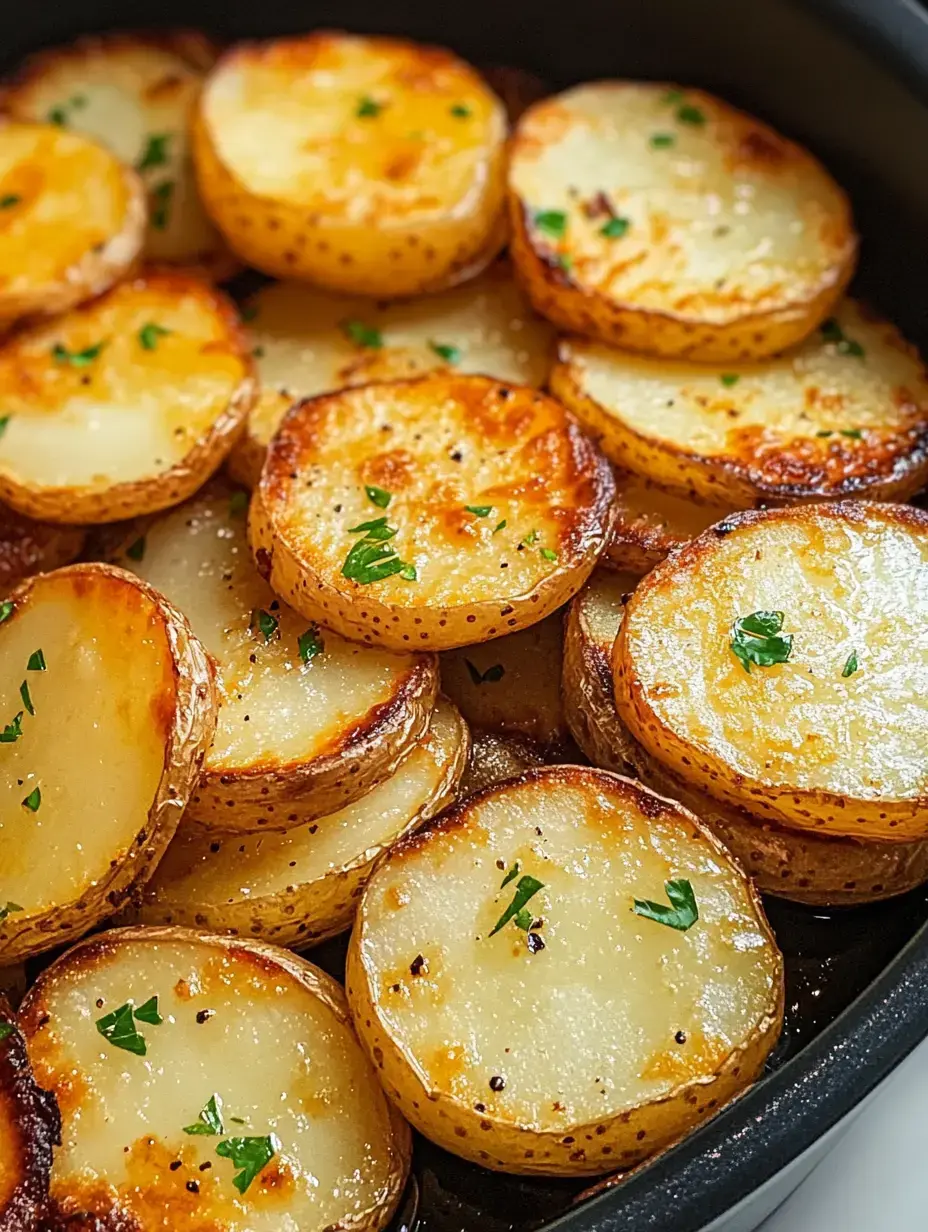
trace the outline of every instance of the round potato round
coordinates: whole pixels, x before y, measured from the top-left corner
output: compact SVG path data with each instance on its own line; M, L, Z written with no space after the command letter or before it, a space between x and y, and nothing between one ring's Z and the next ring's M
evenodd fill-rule
M138 256L144 240L146 213L144 192L139 176L97 143L53 125L1 121L0 126L0 281L0 329L26 317L53 316L103 292L128 272Z
M143 255L146 259L201 271L205 276L228 277L237 265L206 214L198 196L189 148L189 120L205 74L215 58L215 50L205 37L189 30L152 33L114 33L84 37L69 45L43 51L29 58L15 78L0 91L5 111L23 121L52 121L97 140L140 174L150 208Z
M54 1147L60 1142L60 1118L54 1096L37 1085L31 1069L22 1036L15 1028L15 1019L5 999L0 994L0 1226L10 1232L37 1232L46 1208Z
M56 1151L51 1176L50 1224L132 1228L138 1232L234 1227L260 1232L341 1227L376 1232L390 1222L410 1165L409 1127L391 1109L353 1032L342 988L321 970L285 951L263 943L175 928L128 928L103 933L78 944L38 977L17 1017L39 1084L55 1094L62 1114L62 1146Z
M336 291L381 297L435 291L469 278L496 255L505 242L504 201L506 115L502 104L473 69L447 51L402 40L323 32L261 44L242 44L225 55L206 82L195 119L193 138L199 184L208 209L234 250L251 265L274 276L304 278Z
M355 1025L389 1095L418 1130L446 1149L495 1170L556 1175L590 1175L632 1165L663 1148L738 1094L756 1077L779 1033L783 1012L783 965L753 888L724 847L685 810L616 775L577 766L537 770L469 798L386 854L367 885L349 948L346 982ZM684 905L661 906L672 890Z
M735 514L675 553L642 580L629 602L613 656L617 707L624 721L645 749L685 781L753 814L805 830L871 840L906 841L928 837L928 713L919 701L928 688L928 515L907 506L844 502Z
M545 764L545 753L533 742L521 736L477 729L472 729L470 756L458 788L458 799L462 799L490 786L518 776L525 770L532 769Z
M12 509L0 505L0 594L6 595L13 587L26 578L40 572L48 572L70 563L82 552L86 537L84 527L64 526L34 521L19 514Z
M122 284L92 303L51 322L18 333L0 348L0 386L4 391L5 426L0 441L0 497L27 516L65 523L109 522L166 508L190 496L221 464L242 429L256 389L251 360L232 305L209 285L178 273L154 273Z
M259 569L275 591L302 613L358 640L398 649L446 649L499 637L540 621L581 587L603 549L609 533L614 484L609 465L558 403L532 389L501 384L485 377L439 374L417 380L377 383L302 402L291 410L273 441L251 508L249 532Z
M800 341L825 317L853 272L857 248L848 202L838 185L809 153L754 118L701 91L658 84L608 81L581 85L534 105L521 119L512 142L509 181L512 252L519 273L536 308L560 326L630 350L709 361L767 356Z
M244 311L249 321L263 391L249 415L247 430L230 457L229 467L236 478L251 487L258 481L268 445L288 408L298 399L375 381L408 378L451 367L462 372L484 374L519 384L544 386L553 358L553 327L534 315L514 281L508 263L499 260L479 277L451 290L423 299L385 304L356 297L335 296L295 283L268 284L250 300Z
M467 759L469 741L466 725L450 702L439 701L428 732L391 778L340 812L280 834L217 836L185 824L170 846L155 875L143 891L140 907L129 916L145 923L177 924L203 927L245 936L254 934L283 946L306 947L351 927L363 887L377 857L401 836L412 832L450 803Z
M610 539L601 561L604 566L641 575L645 574L676 548L688 542L724 516L729 510L697 503L691 496L684 497L668 491L637 475L616 472L615 519Z
M0 672L7 713L0 737L6 769L0 813L0 963L8 963L58 945L86 931L119 907L132 888L149 877L172 837L195 782L212 735L218 699L212 671L204 651L181 616L156 591L117 568L96 564L70 566L25 582L0 609Z
M791 353L721 373L699 365L644 359L578 338L561 341L551 389L576 414L614 462L688 498L740 509L760 501L787 501L858 495L879 499L906 499L928 481L928 374L919 355L890 324L846 299L814 335Z
M246 538L245 493L218 484L151 523L143 533L137 525L128 531L112 559L143 577L183 611L216 663L222 698L215 735L186 816L212 829L227 831L283 830L341 810L390 776L427 730L439 683L436 656L397 653L351 642L306 620L280 602L256 571Z

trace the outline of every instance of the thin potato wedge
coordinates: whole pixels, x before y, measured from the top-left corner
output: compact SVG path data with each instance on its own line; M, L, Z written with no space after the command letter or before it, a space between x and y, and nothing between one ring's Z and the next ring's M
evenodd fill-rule
M418 828L451 801L468 756L467 726L450 702L439 701L428 732L393 775L354 804L337 813L280 834L217 836L185 824L176 836L155 875L143 891L140 907L129 916L144 923L197 926L244 936L255 935L284 946L305 947L351 927L361 893L377 857L395 841Z
M269 441L294 400L373 381L407 378L450 367L466 373L484 374L519 384L543 387L552 363L554 333L551 326L534 315L514 281L508 263L499 260L479 277L457 288L423 299L385 304L356 297L335 296L295 283L268 284L251 299L243 312L249 319L262 392L249 417L246 431L230 458L229 467L235 478L251 487L257 484Z
M397 649L445 649L500 637L539 621L567 600L589 575L609 535L614 484L610 467L557 402L529 388L504 385L484 377L439 374L417 380L377 383L296 404L274 438L251 507L249 534L259 569L275 591L305 615L358 640Z
M0 121L0 330L26 317L54 316L106 290L129 271L143 246L146 217L145 197L139 176L97 143L52 125Z
M928 374L919 355L892 325L846 298L822 327L796 350L749 366L737 364L724 374L695 364L641 358L577 338L560 340L558 361L551 375L551 390L578 416L615 464L643 476L685 497L739 509L761 501L783 502L854 495L880 499L906 499L928 481Z
M72 44L38 52L0 92L0 104L18 120L53 123L97 140L140 174L150 206L143 254L146 260L180 266L213 278L229 277L237 265L200 203L189 146L190 118L205 74L215 59L215 50L205 37L192 31L165 31L157 33L112 33L81 38Z
M264 272L284 278L300 277L339 292L384 297L436 291L472 276L496 255L505 242L504 194L506 119L503 105L472 68L447 51L402 40L323 32L261 44L242 44L226 53L206 82L194 123L193 142L200 188L209 212L241 258Z
M667 491L648 480L630 473L616 472L615 519L611 536L601 561L602 565L638 575L644 575L676 548L688 542L724 516L729 510L699 503L690 496L686 497Z
M0 1227L7 1232L38 1232L46 1207L54 1147L60 1144L60 1117L54 1096L37 1085L30 1066L23 1038L15 1027L15 1018L5 998L0 993Z
M151 523L142 534L136 525L125 534L112 560L142 577L186 613L196 633L215 660L222 698L214 739L185 816L215 831L283 830L339 811L390 777L427 730L438 687L438 664L434 655L399 653L346 641L337 634L310 624L280 601L256 572L246 537L244 494L217 484Z
M0 498L27 516L65 523L104 523L152 512L176 504L192 494L217 469L239 436L256 390L251 361L231 303L207 284L178 273L153 273L122 284L97 300L50 323L19 332L0 348L0 386L4 391L5 426L0 441Z
M755 815L804 830L861 839L906 842L928 837L928 712L922 702L928 687L928 514L907 506L844 502L735 514L679 550L644 578L629 601L613 657L617 705L624 722L649 753L685 781Z
M637 775L648 787L683 804L721 839L751 876L760 892L811 905L841 907L883 900L906 892L928 880L928 842L922 840L909 843L867 842L790 829L756 817L730 805L725 805L686 783L649 755L632 737L615 709L610 658L626 602L621 578L597 570L583 590L571 602L566 626L563 685L565 714L576 742L595 765ZM624 584L631 592L638 579L624 578Z
M517 776L525 771L545 764L545 754L539 747L524 737L472 728L470 756L458 789L458 799L462 799L483 789Z
M737 1095L756 1077L778 1036L783 1014L783 964L752 885L718 840L677 804L604 771L566 766L533 771L468 799L386 854L367 884L349 947L346 982L354 1023L389 1095L417 1129L446 1149L491 1169L555 1175L591 1175L636 1164L679 1137ZM683 882L695 913L669 928L632 910L637 899L663 899L667 882ZM512 910L521 903L526 919L516 923Z
M48 572L70 563L81 553L87 536L83 527L64 526L34 521L17 513L11 508L0 506L0 593L6 594L23 580L39 572Z
M0 673L7 714L2 739L6 769L0 813L0 963L5 964L51 948L87 931L119 906L132 889L150 876L171 839L195 783L213 731L218 697L206 654L184 620L156 591L121 570L96 563L70 566L25 582L0 609Z
M564 743L567 733L561 701L557 668L561 661L563 649L562 615L558 612L521 631L488 643L447 651L441 657L442 690L455 702L469 724L485 729L524 736L543 747L555 749Z
M392 1111L352 1030L342 988L324 972L284 950L260 942L175 928L127 928L102 933L78 944L40 975L17 1016L39 1083L56 1095L62 1111L63 1143L55 1155L51 1178L50 1226L131 1227L134 1232L192 1232L206 1228L247 1228L251 1232L332 1228L377 1232L388 1223L405 1183L411 1148L408 1126Z
M801 341L829 312L854 270L857 246L847 197L816 159L760 121L703 92L653 83L602 81L578 86L532 106L520 120L512 144L509 177L512 254L535 308L562 327L632 351L710 361L763 357Z

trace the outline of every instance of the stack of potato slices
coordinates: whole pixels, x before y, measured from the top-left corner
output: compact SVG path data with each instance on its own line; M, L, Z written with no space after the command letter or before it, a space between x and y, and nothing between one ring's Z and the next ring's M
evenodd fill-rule
M889 322L845 294L858 254L848 199L816 158L759 121L698 90L617 81L554 95L520 69L477 70L449 51L394 38L320 32L219 50L195 31L100 35L32 57L0 90L0 535L3 806L0 812L0 1226L227 1227L378 1232L392 1221L411 1169L411 1125L448 1150L492 1170L581 1177L631 1169L680 1139L757 1079L784 1023L784 967L757 891L817 906L848 906L901 894L928 879L928 516L903 503L928 481L928 379L918 355ZM345 987L294 953L350 931Z

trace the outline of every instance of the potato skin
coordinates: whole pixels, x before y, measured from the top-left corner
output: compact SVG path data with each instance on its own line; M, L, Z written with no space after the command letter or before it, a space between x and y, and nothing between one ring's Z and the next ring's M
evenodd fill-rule
M713 523L723 518L729 509L703 505L694 500L691 493L684 499L639 476L616 471L616 515L611 537L600 563L605 567L642 576L667 557L670 552L686 543Z
M71 563L79 556L84 546L86 535L84 528L76 526L63 526L34 521L19 514L9 508L0 507L0 593L4 594L28 577L40 572L47 572Z

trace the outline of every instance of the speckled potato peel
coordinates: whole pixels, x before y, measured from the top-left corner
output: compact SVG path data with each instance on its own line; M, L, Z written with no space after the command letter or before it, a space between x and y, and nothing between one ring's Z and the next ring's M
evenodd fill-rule
M471 747L469 759L458 788L458 799L462 799L497 783L516 777L526 770L535 768L546 764L545 753L540 747L525 737L475 728L471 730Z
M306 401L292 408L273 442L250 509L249 534L259 569L276 592L304 614L352 638L397 649L446 649L499 637L539 621L567 600L589 575L608 537L614 488L610 467L557 402L533 390L474 376L439 374L417 380L377 383ZM383 543L405 567L384 580L364 582L343 576L347 555L368 532L351 529L382 520ZM364 494L369 485L389 495L389 504L379 507Z
M616 472L615 518L610 540L600 562L603 566L640 575L645 574L675 549L688 542L715 522L722 520L730 509L700 504L692 498L669 492L650 481L632 473Z
M367 885L349 948L346 982L354 1022L391 1099L422 1133L454 1153L494 1170L554 1175L592 1175L639 1162L699 1123L753 1081L778 1035L783 1013L783 964L752 886L719 842L681 807L617 776L576 766L537 770L468 798L385 856ZM666 878L690 879L700 918L684 933L632 913L634 896L659 897ZM489 935L516 890L515 878L500 884L516 860L521 873L545 882L530 903L540 947L511 922Z
M0 655L7 722L22 733L3 747L7 771L0 829L0 907L6 907L0 926L0 961L4 964L55 947L88 930L119 907L133 888L149 878L173 835L195 783L213 731L218 700L211 665L183 617L156 591L117 568L81 563L27 581L12 594L13 611L0 626ZM45 669L32 658L40 650Z
M603 81L577 86L532 106L520 120L512 141L508 186L513 259L535 308L562 327L633 351L712 362L770 355L802 340L828 313L852 274L858 249L847 198L825 170L810 154L756 119L699 90L650 83Z

